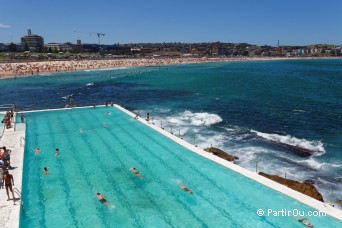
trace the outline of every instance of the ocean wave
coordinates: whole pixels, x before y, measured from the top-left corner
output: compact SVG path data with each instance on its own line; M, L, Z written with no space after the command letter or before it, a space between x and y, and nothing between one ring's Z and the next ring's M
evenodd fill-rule
M194 113L190 111L183 111L185 112L179 114L175 116L167 117L166 119L169 123L180 126L186 125L199 126L209 126L218 123L222 122L222 118L218 115L205 112L201 113Z
M330 163L324 162L320 162L315 159L311 157L311 158L301 161L297 161L300 163L305 163L311 167L318 170L323 169L340 168L342 168L342 164Z
M84 70L85 72L100 71L106 71L115 70L126 69L130 67L111 67L113 68L108 68L96 69L92 69Z
M93 86L94 84L94 82L89 82L91 83L87 83L86 86Z
M68 99L73 96L73 94L69 94L71 95L63 96L62 99Z
M320 152L319 153L314 155L321 155L325 153L325 151L323 143L319 141L315 140L311 141L304 139L299 139L290 135L284 135L272 134L264 133L253 130L249 131L255 134L260 137L272 142L280 143L305 149L316 152Z

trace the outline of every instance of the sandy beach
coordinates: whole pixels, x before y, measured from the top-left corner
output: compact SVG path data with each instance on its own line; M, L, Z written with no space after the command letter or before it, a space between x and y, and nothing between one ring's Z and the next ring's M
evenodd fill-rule
M29 62L5 63L0 63L0 78L12 78L35 75L42 74L49 74L61 72L68 72L86 70L112 68L128 67L151 66L155 66L179 64L197 63L216 62L250 61L277 60L300 59L298 58L270 57L259 58L250 58L244 57L232 58L217 57L213 58L171 58L153 59L149 58L131 59L100 60L81 60L59 61L51 61Z

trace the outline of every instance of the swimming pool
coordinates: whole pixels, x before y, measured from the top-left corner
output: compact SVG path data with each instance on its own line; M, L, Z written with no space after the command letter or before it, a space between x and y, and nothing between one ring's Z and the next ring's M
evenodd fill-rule
M117 109L112 107L80 109L25 113L27 124L22 194L24 205L21 215L20 227L157 227L223 227L304 227L299 223L286 216L257 216L257 209L289 210L298 209L306 212L314 210L285 195L279 193L196 154L160 134ZM342 222L327 216L325 217L310 217L310 221L316 226L340 227ZM108 208L97 201L96 192L103 193L111 204ZM184 192L179 187L181 180L193 191L193 196ZM137 178L128 170L132 167L139 169L142 175L142 179ZM43 176L42 171L43 167L48 167L49 175ZM59 148L60 153L59 157L54 156L55 148ZM35 156L34 149L40 147L40 154ZM84 133L79 132L84 129Z

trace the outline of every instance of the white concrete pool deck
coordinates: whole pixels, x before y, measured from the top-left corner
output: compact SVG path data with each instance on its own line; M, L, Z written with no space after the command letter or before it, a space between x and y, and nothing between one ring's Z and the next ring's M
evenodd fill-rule
M181 145L193 152L224 166L238 173L262 184L297 200L317 210L324 212L328 215L342 221L342 211L329 205L314 199L310 197L264 177L259 175L256 173L239 166L220 158L197 147L166 131L142 118L138 118L139 121ZM12 150L11 162L12 166L17 168L9 172L14 176L15 186L14 186L21 194L22 184L22 178L24 154L24 147L21 138L25 136L25 130L19 127L16 132L12 127L11 129L6 129L3 136L0 140L0 146L6 146ZM17 205L13 205L13 201L7 201L7 196L5 190L1 189L0 208L0 226L4 225L5 228L19 227L20 215L20 205L21 201L16 201ZM120 106L115 104L114 106L125 113L134 118L135 114L127 110ZM39 112L48 111L65 110L71 108L63 108L59 109L53 109L29 111L25 111L24 113L29 112ZM94 106L87 106L85 107L74 107L77 108L89 108ZM19 198L19 194L16 193L14 197ZM104 106L102 105L97 105L97 107Z
M14 127L9 129L5 129L4 133L0 141L0 146L6 146L6 148L11 150L11 167L16 167L8 172L13 175L14 181L15 186L12 186L15 198L16 198L16 205L13 205L13 200L7 201L6 189L0 189L0 227L9 228L15 227L19 227L20 211L21 199L22 181L23 167L25 135L25 128L21 128L20 130L14 131ZM12 196L10 192L10 197L12 200Z

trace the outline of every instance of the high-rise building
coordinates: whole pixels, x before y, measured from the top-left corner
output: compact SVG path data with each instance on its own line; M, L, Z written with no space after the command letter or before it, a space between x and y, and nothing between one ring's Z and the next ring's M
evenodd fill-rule
M37 51L43 48L44 42L44 38L40 36L36 35L32 35L31 30L32 29L28 29L27 31L28 33L27 35L22 37L21 40L22 43L27 47L29 51Z

